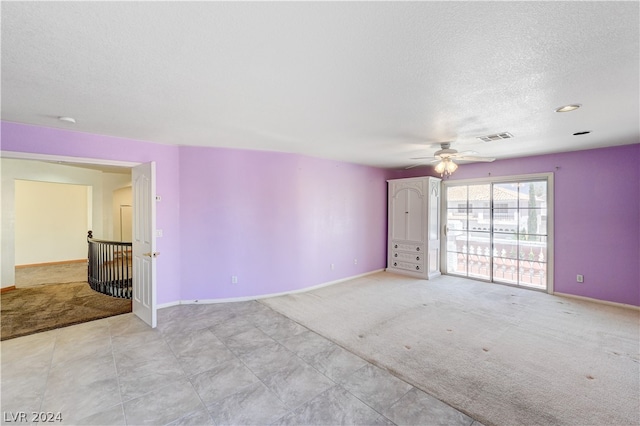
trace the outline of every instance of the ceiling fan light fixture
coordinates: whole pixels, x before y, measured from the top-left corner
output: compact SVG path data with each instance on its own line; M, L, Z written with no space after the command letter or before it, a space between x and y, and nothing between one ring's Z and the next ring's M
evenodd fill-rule
M576 110L581 107L581 104L569 104L557 108L556 107L555 112L570 112Z
M445 170L449 174L451 174L457 170L458 166L456 163L451 160L449 160L446 165Z
M458 165L449 158L444 158L435 166L434 170L442 176L440 177L447 177L457 170Z

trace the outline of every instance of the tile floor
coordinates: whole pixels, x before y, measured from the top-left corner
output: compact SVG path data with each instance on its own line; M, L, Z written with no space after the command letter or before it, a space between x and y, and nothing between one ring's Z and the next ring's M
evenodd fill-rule
M17 424L10 419L18 413L47 412L62 413L62 424L93 425L266 425L270 424L339 425L480 425L478 422L258 302L240 302L222 304L177 306L159 310L157 329L151 330L132 313L1 342L2 424Z

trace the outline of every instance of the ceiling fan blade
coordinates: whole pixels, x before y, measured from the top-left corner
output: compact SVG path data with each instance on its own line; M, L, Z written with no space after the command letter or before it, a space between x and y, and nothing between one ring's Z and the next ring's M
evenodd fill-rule
M416 158L411 158L411 160L423 160L423 163L435 163L441 161L441 159L436 157L418 157Z
M412 165L411 165L404 168L406 170L412 169L416 167L425 166L429 165L427 164L429 163L420 163Z
M469 156L456 156L455 159L458 160L474 162L492 162L496 160L495 158L489 157Z

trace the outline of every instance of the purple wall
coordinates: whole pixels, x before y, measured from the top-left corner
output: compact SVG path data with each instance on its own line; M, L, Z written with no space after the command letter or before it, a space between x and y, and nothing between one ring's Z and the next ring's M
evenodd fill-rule
M1 126L1 143L0 148L4 151L10 151L135 162L156 161L156 169L157 193L162 196L162 201L157 204L157 229L163 229L163 237L157 239L157 250L162 254L157 263L157 303L162 304L175 301L180 299L180 254L179 189L179 151L178 147L120 138L12 123L2 121Z
M390 171L291 154L212 148L179 147L56 129L2 122L2 150L136 162L157 161L157 192L163 199L157 205L157 228L163 229L163 237L157 239L157 249L162 253L157 262L158 282L158 303L163 304L181 300L229 298L267 294L299 289L383 268L386 264L386 179ZM238 285L231 285L231 275L238 275Z
M386 179L432 174L430 167L396 172L291 154L225 149L169 146L147 142L2 122L1 150L138 162L157 161L157 193L163 196L157 207L157 226L165 232L158 240L158 304L181 300L241 297L295 290L385 267L386 215ZM464 165L450 179L460 179L548 172L555 172L555 291L640 306L640 144L608 148ZM602 168L601 164L615 164L618 171ZM576 283L576 274L584 274L585 283ZM238 275L238 285L231 285L231 275Z
M554 285L557 292L640 306L640 144L497 161L490 163L478 163L461 166L452 176L450 180L488 177L489 173L492 177L549 172L554 172L555 190L555 264ZM433 174L431 168L396 173L396 177L409 177ZM584 283L576 283L576 274L584 274Z
M386 264L386 185L387 171L373 168L291 154L211 148L183 147L181 151L180 163L182 238L183 263L182 267L183 299L213 299L268 294L299 289L383 268ZM231 285L231 275L238 276L238 285Z

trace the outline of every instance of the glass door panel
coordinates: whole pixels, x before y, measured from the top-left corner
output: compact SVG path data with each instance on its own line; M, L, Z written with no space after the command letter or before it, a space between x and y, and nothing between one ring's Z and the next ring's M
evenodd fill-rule
M447 270L457 275L467 276L468 259L466 254L468 238L468 186L455 186L448 188L447 193L446 240L446 248L445 253Z
M466 254L460 253L447 252L447 263L448 261L447 270L453 274L458 275L467 276L467 272L468 260Z
M490 263L491 255L491 235L489 231L484 232L469 232L468 237L468 260L469 264L468 269L468 276L489 280L491 279L490 271L491 267Z
M446 253L447 271L453 274L472 277L480 279L490 280L490 255L491 247L490 216L491 212L490 205L490 184L472 185L451 186L447 188L447 228Z
M468 197L468 186L451 186L447 188L447 210L454 209L460 207L465 210Z
M466 255L468 238L468 232L466 228L467 224L467 217L466 210L462 215L454 209L448 211L446 241L446 255L447 269L458 275L467 275L467 259Z

